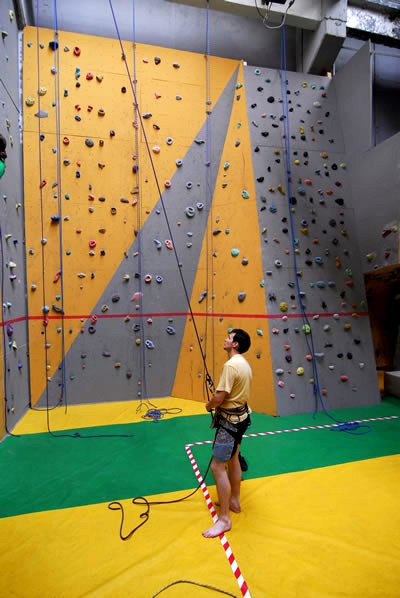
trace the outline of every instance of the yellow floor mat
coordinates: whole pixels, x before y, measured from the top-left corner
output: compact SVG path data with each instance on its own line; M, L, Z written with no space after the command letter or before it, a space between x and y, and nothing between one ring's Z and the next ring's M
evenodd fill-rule
M398 598L400 583L400 539L399 479L400 455L391 456L244 482L242 490L242 514L232 514L233 530L226 535L253 598L336 598L351 597L374 598ZM149 598L174 580L187 579L215 586L240 597L240 591L219 539L206 540L200 534L212 522L201 492L183 503L152 507L150 520L126 543L119 539L120 512L108 510L106 504L43 512L0 520L1 556L0 596L73 598L84 596ZM208 589L177 584L160 595L171 598L222 595ZM140 509L124 501L126 509L125 532L139 523ZM156 497L160 499L170 499L182 496L181 492ZM215 490L212 486L210 495L215 499Z
M138 401L76 405L68 406L67 413L64 405L49 411L50 425L52 431L99 426L103 425L122 424L136 422L143 422L142 416L150 409L177 408L183 410L178 414L166 414L165 418L202 414L206 413L205 408L205 402L194 401L171 397L153 399L149 402L143 402L141 406ZM26 434L48 432L46 409L38 410L30 409L19 422L13 430L13 434Z

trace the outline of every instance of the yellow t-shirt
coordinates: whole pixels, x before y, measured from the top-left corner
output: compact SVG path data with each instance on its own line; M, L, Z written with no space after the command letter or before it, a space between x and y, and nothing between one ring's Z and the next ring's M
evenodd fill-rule
M225 363L221 375L216 391L226 391L229 395L220 406L223 409L233 409L242 406L249 401L250 397L252 380L252 371L250 366L246 359L240 354L235 354ZM232 423L242 421L247 418L247 413L240 415L233 415L229 417ZM249 414L251 412L249 407Z

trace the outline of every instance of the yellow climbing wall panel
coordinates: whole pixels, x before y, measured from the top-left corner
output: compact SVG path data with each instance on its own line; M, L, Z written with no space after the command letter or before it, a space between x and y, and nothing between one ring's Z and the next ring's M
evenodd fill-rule
M65 316L65 353L80 333L82 326L103 293L133 240L138 221L143 224L159 198L146 150L144 134L138 129L140 174L133 173L135 147L134 100L119 41L66 32L58 33L59 53L54 53L48 46L54 38L54 31L27 27L24 32L23 76L24 114L24 164L26 233L31 385L32 405L36 403L46 387L46 376L52 377L62 359L61 316L57 311L63 305ZM137 99L142 113L151 112L154 118L143 121L150 148L157 144L162 150L153 157L160 182L172 177L175 171L177 148L181 147L182 159L205 120L206 76L204 55L136 44ZM214 104L237 67L237 61L210 57L211 80L210 97ZM133 48L131 42L123 42L125 58L133 78ZM42 308L46 304L50 309L47 320L45 345ZM51 217L59 215L58 199L62 205L62 225L52 222ZM174 152L164 141L169 136L174 137ZM63 264L63 285L58 273L60 269L60 250ZM162 56L161 62L155 65L154 56ZM86 146L85 139L93 140L93 147ZM88 246L91 240L97 241L95 249ZM48 116L34 116L46 112Z
M253 370L254 384L251 402L253 409L271 414L277 414L273 381L264 288L260 284L263 279L262 261L250 142L242 64L238 73L238 82L227 135L219 167L207 232L203 246L191 300L193 311L202 315L196 319L209 370L216 385L223 363L228 359L223 349L223 341L226 337L228 328L242 328L250 333L252 345L246 356ZM204 367L191 321L186 324L173 395L204 401ZM207 287L209 295L199 303L199 298ZM238 299L239 293L247 293L242 303ZM239 253L235 258L231 253L232 249L238 249ZM249 199L243 199L242 192L247 192ZM241 262L247 259L247 265Z

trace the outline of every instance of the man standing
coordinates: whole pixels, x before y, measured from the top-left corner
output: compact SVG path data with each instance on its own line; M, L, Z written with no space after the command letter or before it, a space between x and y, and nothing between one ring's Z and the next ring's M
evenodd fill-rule
M213 538L231 529L231 521L229 511L240 512L240 497L241 469L239 461L239 451L242 438L250 423L250 417L251 409L247 406L251 391L252 369L242 354L250 348L251 342L249 335L242 329L233 329L224 341L224 349L229 357L223 368L220 380L215 393L206 406L207 412L216 409L214 421L216 433L213 449L213 457L211 463L211 469L216 483L220 509L219 519L213 526L203 532L204 537Z

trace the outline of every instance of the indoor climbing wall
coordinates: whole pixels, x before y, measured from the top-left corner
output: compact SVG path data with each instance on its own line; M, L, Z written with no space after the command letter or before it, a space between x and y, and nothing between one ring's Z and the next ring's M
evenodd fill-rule
M286 181L280 74L245 66L236 61L124 42L122 51L118 41L63 32L29 28L24 31L24 131L26 239L32 403L43 405L127 400L170 395L205 400L205 371L199 341L215 382L224 361L223 340L232 326L248 329L253 341L248 357L254 371L253 407L258 411L281 414L314 409L313 384L316 372L330 408L378 401L374 362L351 211L346 205L349 189L339 123L327 78L304 81L300 75L287 74L290 106L292 191ZM305 327L296 295L296 270L311 330ZM294 245L290 233L289 204L294 222ZM314 350L308 350L307 337L314 339Z
M328 78L289 73L285 76L277 71L246 67L245 76L257 195L265 280L265 298L270 319L271 349L278 414L309 411L317 407L312 393L314 384L327 407L374 404L380 401L377 382L372 342L353 214L343 141L332 81Z
M0 98L0 133L7 142L6 150L5 171L0 180L0 226L1 292L2 310L0 324L2 336L0 347L0 439L6 430L11 431L29 404L29 383L27 349L26 305L25 296L24 229L22 170L22 158L19 123L20 113L18 59L18 28L12 0L8 0L0 3L0 22L1 36L0 67L1 75Z
M195 300L196 323L204 351L217 344L219 366L225 360L222 343L230 324L220 316L217 342L210 289L213 278L208 254L204 254L208 237L217 238L210 217L217 176L221 179L220 165L228 134L232 127L231 116L240 63L209 56L208 68L204 56L151 47L124 45L126 63L138 81L135 90L141 115L135 113L133 95L120 49L110 40L81 36L61 32L58 41L50 30L26 29L24 41L24 96L26 116L24 123L26 195L30 226L27 232L28 283L31 340L38 349L31 354L32 402L45 405L137 399L171 394L176 378L180 396L202 400L205 375L198 344L182 334L194 328L186 299L192 297L194 281L201 286L203 302ZM222 212L236 208L234 235L237 243L245 226L256 227L257 217L254 198L251 209L241 215L242 194L237 198L227 195L235 189L231 183L218 209ZM251 157L244 102L240 113L233 118L242 120L245 142L242 150L239 139L234 145L238 165L235 176L253 186L252 171L243 172L243 150L248 162ZM248 270L262 276L261 253L257 244L247 250L253 262ZM218 307L234 315L233 326L243 314L236 294L234 300ZM269 404L273 403L271 371L259 364L259 384L270 385ZM258 301L249 298L246 311L253 314ZM226 276L237 277L236 268L226 265ZM257 309L264 314L264 303L260 292ZM256 326L252 323L251 335L256 336ZM199 370L191 363L200 360ZM221 287L220 298L227 292Z

